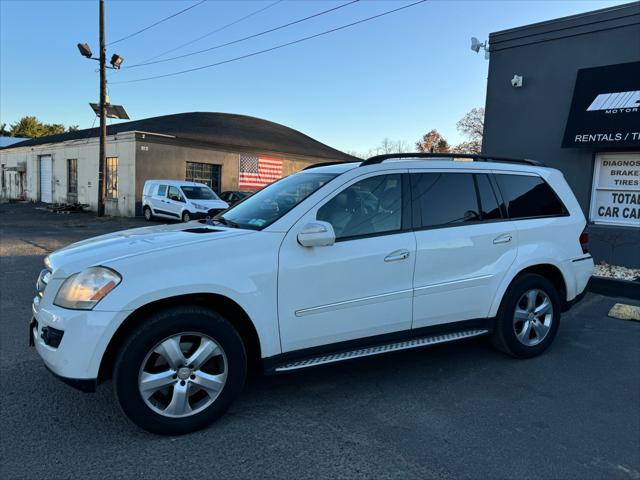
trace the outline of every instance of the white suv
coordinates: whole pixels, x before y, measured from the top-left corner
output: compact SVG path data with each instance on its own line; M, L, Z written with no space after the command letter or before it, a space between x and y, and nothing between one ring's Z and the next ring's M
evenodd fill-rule
M171 180L147 180L144 185L142 198L143 214L146 221L151 221L154 216L168 218L185 222L195 219L216 215L229 207L227 203L219 198L209 186L201 183Z
M131 420L146 430L164 434L181 434L201 428L220 416L240 393L249 368L278 373L360 357L487 335L498 349L517 357L533 357L548 348L557 333L561 312L582 296L594 266L586 245L585 219L578 203L560 172L531 161L510 161L471 155L455 155L469 161L458 161L441 154L413 154L375 157L364 162L320 165L279 180L212 220L128 230L79 242L47 256L34 301L30 337L48 369L67 383L91 392L99 382L112 377L118 402Z

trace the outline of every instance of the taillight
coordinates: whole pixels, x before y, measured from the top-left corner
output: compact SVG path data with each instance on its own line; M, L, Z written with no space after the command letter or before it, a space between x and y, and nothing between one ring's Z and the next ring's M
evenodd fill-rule
M589 253L589 245L588 247L589 240L589 236L586 230L586 229L579 235L579 240L583 253Z

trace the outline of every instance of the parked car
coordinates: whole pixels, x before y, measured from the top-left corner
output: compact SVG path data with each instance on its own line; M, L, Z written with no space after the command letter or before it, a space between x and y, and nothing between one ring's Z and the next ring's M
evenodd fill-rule
M210 187L201 183L171 180L147 180L144 185L143 192L143 214L146 220L150 221L155 217L178 219L187 222L193 219L204 218L208 216L213 216L227 209L229 205L218 197Z
M220 198L226 202L231 206L232 206L248 197L253 194L253 192L243 191L225 191L220 194Z
M500 351L521 359L544 353L557 334L561 313L582 297L593 268L582 210L560 171L528 161L483 162L487 157L468 156L473 162L417 154L407 157L399 154L376 157L363 162L315 166L273 183L212 220L128 230L78 242L48 255L37 283L29 336L48 369L65 382L92 392L100 382L112 377L116 397L126 415L141 428L163 434L184 434L206 426L221 415L241 392L248 369L258 368L268 373L289 372L334 362L487 335Z

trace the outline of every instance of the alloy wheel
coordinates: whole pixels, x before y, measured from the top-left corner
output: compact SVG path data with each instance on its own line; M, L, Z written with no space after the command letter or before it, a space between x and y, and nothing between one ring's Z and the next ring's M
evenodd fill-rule
M516 336L519 342L528 347L536 346L545 339L550 329L553 318L553 306L550 298L543 290L537 289L530 289L521 296L516 305L513 321L513 325Z
M207 335L191 332L185 332L166 338L153 347L146 356L140 369L138 380L139 391L146 404L155 412L167 417L187 417L202 411L212 404L218 397L225 386L228 369L228 363L225 353L220 344Z

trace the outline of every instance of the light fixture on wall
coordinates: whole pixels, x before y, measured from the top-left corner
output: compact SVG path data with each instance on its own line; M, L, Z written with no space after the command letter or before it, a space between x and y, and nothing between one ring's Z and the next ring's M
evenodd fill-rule
M472 37L471 40L471 50L477 53L479 53L480 49L484 49L485 53L484 57L488 60L489 58L489 46L488 41L482 42L479 41L477 37Z
M511 85L515 88L521 88L523 85L523 76L521 75L514 74L513 78L511 80Z

